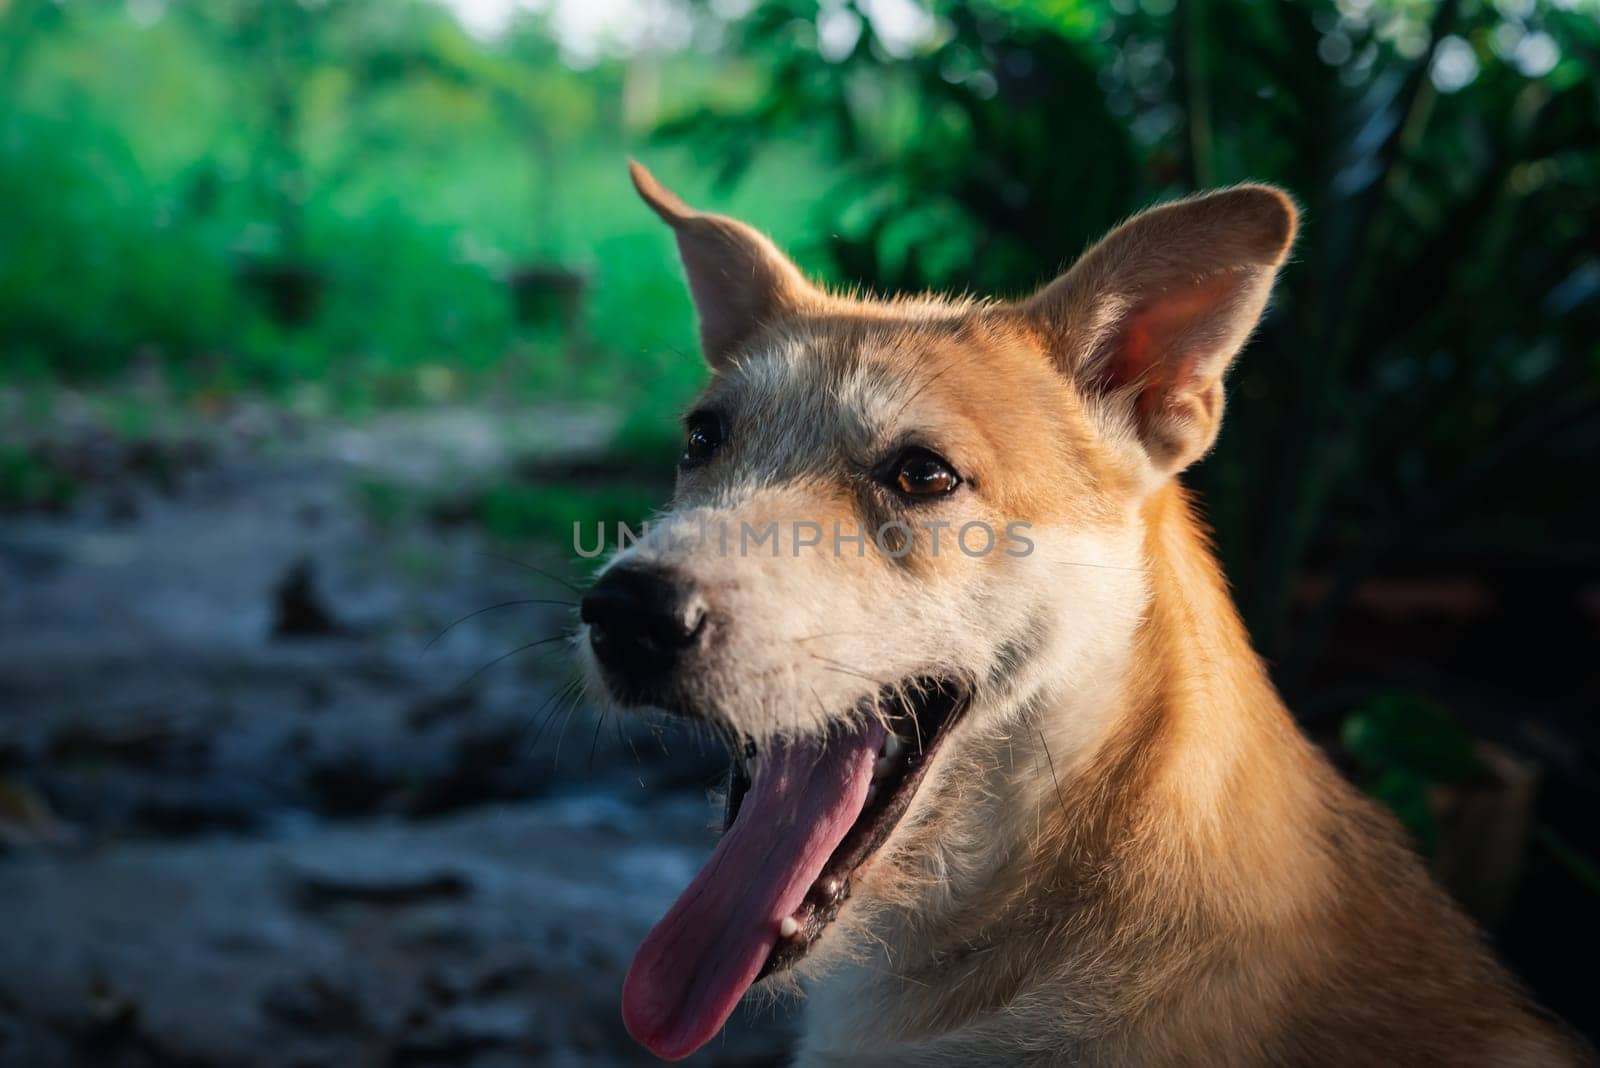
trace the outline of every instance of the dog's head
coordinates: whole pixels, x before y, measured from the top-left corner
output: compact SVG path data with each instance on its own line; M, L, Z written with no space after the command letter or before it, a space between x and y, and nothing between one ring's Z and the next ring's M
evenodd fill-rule
M688 414L675 498L641 540L615 555L584 602L583 656L614 701L660 706L716 726L735 748L728 830L710 863L642 947L625 989L624 1016L633 1034L663 1056L683 1056L711 1037L753 980L807 956L848 901L873 895L873 871L912 849L940 791L952 789L950 752L1005 731L1060 692L1086 690L1127 656L1146 599L1139 514L1143 499L1208 449L1220 427L1223 373L1259 318L1294 235L1295 209L1280 191L1250 185L1155 208L1120 226L1060 277L1026 300L864 299L821 291L763 236L735 220L693 211L636 164L633 177L644 200L673 228L697 309L712 381ZM1062 764L1090 747L1103 725L1090 716L1053 727Z

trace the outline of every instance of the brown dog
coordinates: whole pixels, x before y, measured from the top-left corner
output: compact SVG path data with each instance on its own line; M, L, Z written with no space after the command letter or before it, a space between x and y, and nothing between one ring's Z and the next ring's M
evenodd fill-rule
M1247 185L1155 208L1122 225L1028 301L869 300L823 292L749 226L692 210L635 165L639 193L674 230L698 311L713 381L692 412L675 500L646 538L616 555L583 605L583 657L614 701L660 706L711 723L735 744L727 830L711 860L642 946L623 991L628 1030L661 1057L681 1058L711 1039L752 984L803 989L808 1001L800 1064L1311 1064L1566 1064L1583 1055L1531 1006L1410 851L1394 819L1343 781L1295 727L1250 645L1178 474L1211 446L1221 425L1224 372L1255 326L1294 238L1296 210L1279 190Z

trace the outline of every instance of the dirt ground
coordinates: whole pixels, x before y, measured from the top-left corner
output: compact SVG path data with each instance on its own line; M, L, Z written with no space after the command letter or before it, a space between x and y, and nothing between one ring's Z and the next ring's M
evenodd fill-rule
M575 595L469 525L376 522L358 488L374 477L428 493L527 459L599 447L611 428L601 413L400 412L350 425L243 407L186 423L130 459L127 443L57 411L49 429L98 478L64 511L0 516L0 994L0 1063L11 1065L648 1064L619 1025L619 986L634 947L711 848L706 791L718 775L716 754L664 726L597 714L573 690L564 641ZM782 1011L742 1016L694 1064L768 1064L780 1058L790 1026ZM439 632L467 613L526 598L563 602L498 607ZM534 565L574 573L554 552Z

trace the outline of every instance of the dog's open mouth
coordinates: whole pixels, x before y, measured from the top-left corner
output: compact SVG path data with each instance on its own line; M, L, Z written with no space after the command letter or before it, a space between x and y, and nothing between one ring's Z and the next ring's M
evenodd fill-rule
M966 688L947 680L918 678L894 690L904 698L877 697L876 706L887 715L868 717L864 725L817 740L779 741L764 751L750 750L736 758L730 790L726 831L713 855L639 949L624 985L623 1020L634 1038L665 1059L686 1057L715 1035L751 984L802 959L849 897L852 875L883 845L910 804L941 743L967 706Z

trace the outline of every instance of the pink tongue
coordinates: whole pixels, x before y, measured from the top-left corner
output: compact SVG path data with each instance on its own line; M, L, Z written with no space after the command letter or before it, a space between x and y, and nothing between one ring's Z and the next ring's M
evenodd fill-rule
M824 744L815 740L779 744L764 755L736 818L703 868L641 945L623 986L623 1020L629 1033L659 1057L675 1061L693 1052L715 1036L755 978L778 940L781 920L794 913L861 811L885 731L876 723Z

